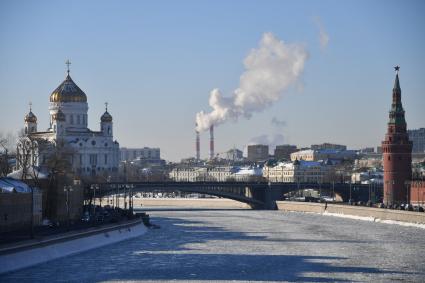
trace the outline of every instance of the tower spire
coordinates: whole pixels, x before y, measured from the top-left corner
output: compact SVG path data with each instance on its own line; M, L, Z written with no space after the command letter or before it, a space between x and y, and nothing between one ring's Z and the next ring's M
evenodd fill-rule
M30 100L29 104L30 112L32 111L32 102Z
M394 86L394 90L401 90L399 82L399 78L398 76L400 68L400 65L399 67L398 65L394 67L396 74L396 76Z
M383 158L384 180L384 203L388 206L395 204L405 203L409 201L408 192L405 183L410 180L412 171L411 170L411 157L412 143L409 139L407 132L407 127L405 117L405 112L402 106L401 95L401 91L398 74L400 69L399 65L394 67L396 74L393 91L392 92L392 105L389 114L389 119L387 131L384 141L382 142Z
M108 102L105 102L105 110L107 113L108 109Z

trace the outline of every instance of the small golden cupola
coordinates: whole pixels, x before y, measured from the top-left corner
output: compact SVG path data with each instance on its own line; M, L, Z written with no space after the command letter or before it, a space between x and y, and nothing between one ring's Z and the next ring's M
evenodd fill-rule
M36 115L32 112L32 105L30 102L30 109L29 113L25 116L24 121L27 123L37 123L37 119Z
M29 108L29 113L24 117L25 126L24 128L25 134L30 134L36 132L37 132L37 119L36 115L32 112L32 103L29 103L30 109Z
M106 123L111 123L112 121L112 117L110 113L108 111L108 107L107 109L108 103L105 103L105 111L101 117L101 122Z

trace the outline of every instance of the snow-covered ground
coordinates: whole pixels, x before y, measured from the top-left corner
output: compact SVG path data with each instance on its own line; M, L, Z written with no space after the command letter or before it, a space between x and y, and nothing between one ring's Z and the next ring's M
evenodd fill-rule
M327 282L341 281L382 282L402 281L409 282L422 282L425 277L425 263L423 259L425 240L423 229L336 217L325 217L321 215L275 211L233 210L197 210L193 211L149 211L153 223L161 225L161 229L151 229L143 236L46 263L12 273L0 276L0 282L56 282L163 281L183 282L238 281L294 281Z

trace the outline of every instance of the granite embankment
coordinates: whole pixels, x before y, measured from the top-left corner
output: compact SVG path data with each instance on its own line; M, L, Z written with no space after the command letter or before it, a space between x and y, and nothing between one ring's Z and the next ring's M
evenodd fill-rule
M421 225L425 225L425 213L421 212L406 211L385 209L360 206L356 206L333 204L301 202L280 201L276 203L279 210L316 213L325 215L338 216L356 217L359 219L381 222L389 221L400 222L397 224L408 223L412 223Z
M40 239L36 239L23 243L19 243L5 247L0 248L0 274L20 269L59 258L86 251L103 246L133 238L144 234L147 230L140 219L120 224L111 225L104 227L94 228L84 231L75 231Z

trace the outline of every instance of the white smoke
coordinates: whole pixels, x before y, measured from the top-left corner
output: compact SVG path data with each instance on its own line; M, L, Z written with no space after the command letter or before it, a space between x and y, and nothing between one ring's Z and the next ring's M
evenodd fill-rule
M279 118L273 117L271 121L271 123L274 127L278 128L282 128L286 126L286 121L278 119Z
M302 45L298 44L287 44L277 38L271 33L264 33L257 49L252 49L248 55L244 60L245 72L241 75L239 87L233 93L232 97L223 97L219 89L213 89L210 94L209 103L213 110L208 113L202 111L196 114L197 131L205 131L212 125L218 125L230 120L236 121L241 115L249 119L253 113L262 111L280 98L281 94L292 84L296 82L304 70L304 65L309 55Z
M323 51L327 47L330 39L328 33L327 33L321 20L320 17L316 17L315 20L316 26L318 27L319 31L319 39L320 45Z

